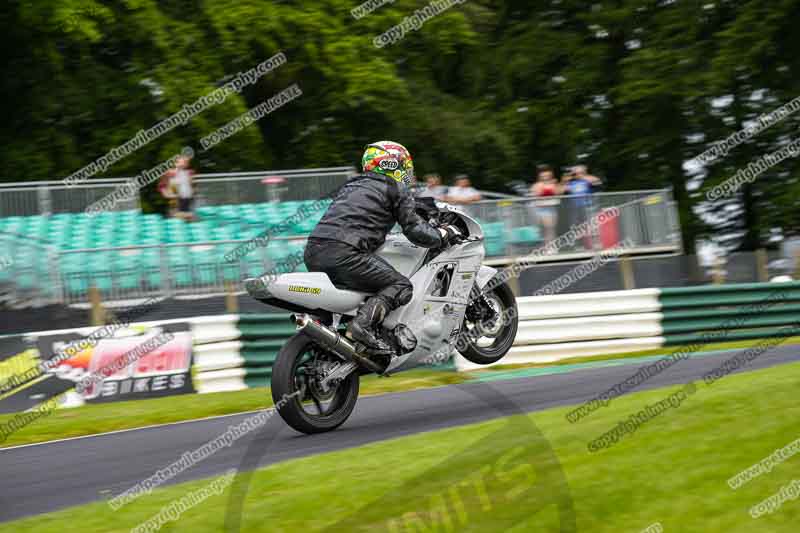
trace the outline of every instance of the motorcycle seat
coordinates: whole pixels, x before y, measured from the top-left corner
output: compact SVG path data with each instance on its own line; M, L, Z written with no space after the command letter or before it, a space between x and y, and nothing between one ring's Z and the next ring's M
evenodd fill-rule
M340 291L346 293L355 293L363 295L367 295L370 296L375 294L375 292L369 291L355 291L346 287L341 286L341 285L331 281L334 287ZM326 273L322 272L314 271L310 271L307 273L321 274L325 275L330 280Z
M252 281L246 282L246 287L249 293L255 297L261 299L275 298L312 309L319 308L335 313L351 314L357 310L370 293L341 289L335 286L325 272L296 272L280 275L271 279L256 278Z

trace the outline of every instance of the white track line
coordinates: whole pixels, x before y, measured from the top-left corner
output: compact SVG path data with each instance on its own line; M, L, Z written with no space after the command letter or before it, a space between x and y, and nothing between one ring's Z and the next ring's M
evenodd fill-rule
M161 424L156 424L145 426L118 430L88 435L79 436L59 439L42 442L26 444L2 448L0 448L0 453L12 450L29 447L47 445L76 440L101 437L105 436L156 428L160 428L198 422L250 414L265 411L274 411L274 407L269 408L221 415L210 416L203 418L173 422Z

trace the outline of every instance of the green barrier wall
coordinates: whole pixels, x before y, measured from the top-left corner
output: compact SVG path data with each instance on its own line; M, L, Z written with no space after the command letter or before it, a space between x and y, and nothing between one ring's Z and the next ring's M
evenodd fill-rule
M760 283L719 285L662 289L659 298L663 313L662 326L666 345L672 345L690 343L792 336L800 333L800 297L800 282L782 283Z
M239 354L244 358L245 378L245 384L249 387L263 387L268 386L272 371L272 366L278 353L287 340L295 333L295 328L290 319L290 314L240 314L237 326L241 334L242 347Z

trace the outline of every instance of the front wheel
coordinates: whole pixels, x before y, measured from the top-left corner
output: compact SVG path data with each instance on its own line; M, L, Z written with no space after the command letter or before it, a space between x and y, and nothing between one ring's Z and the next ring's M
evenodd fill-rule
M304 333L298 332L281 349L273 366L271 382L271 392L277 411L286 423L297 431L308 434L330 431L344 423L353 411L359 392L359 372L352 372L339 382L322 385L322 379L342 363L340 359L319 347Z
M509 286L503 283L484 293L484 300L474 299L466 314L462 328L462 339L457 346L460 353L468 360L476 364L485 365L495 363L504 357L513 344L518 328L518 319L516 299Z

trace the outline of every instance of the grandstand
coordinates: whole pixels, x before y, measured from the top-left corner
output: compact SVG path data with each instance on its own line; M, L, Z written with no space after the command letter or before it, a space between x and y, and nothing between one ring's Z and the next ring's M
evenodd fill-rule
M0 240L4 254L12 259L10 266L0 271L0 282L20 300L27 300L33 304L86 302L90 287L98 288L104 301L137 298L145 296L206 295L239 290L242 278L262 274L293 257L301 257L307 236L321 217L329 202L318 203L319 196L304 194L313 190L324 195L347 176L341 171L333 181L328 171L314 182L311 171L295 171L304 181L303 191L291 185L286 196L293 198L304 195L308 198L268 202L263 186L253 187L255 180L276 172L262 172L228 181L217 176L206 187L201 180L199 190L214 191L214 196L205 198L196 211L200 220L195 222L149 214L130 208L91 215L81 211L86 206L62 206L62 212L0 217ZM485 233L487 257L496 264L509 261L530 251L541 242L541 233L526 199L505 198L480 202L467 207L481 224ZM634 195L619 220L614 242L631 237L638 247L634 252L646 252L657 246L662 251L679 252L680 244L678 233L669 229L674 220L674 208L666 191L645 191ZM233 251L266 232L269 236L265 246L256 246L248 253L228 259ZM597 206L619 205L623 198L617 193L597 194ZM588 251L606 246L599 238L581 245ZM236 203L243 198L263 200L258 202ZM304 264L294 261L293 268L302 272ZM293 216L304 208L308 215L302 218ZM231 189L238 180L243 186Z

